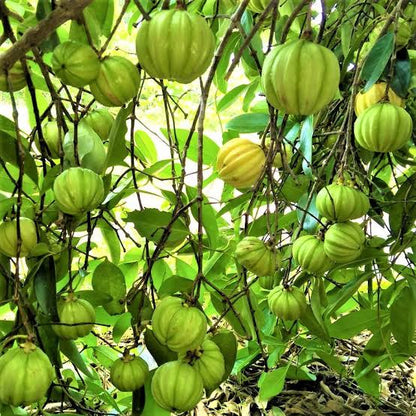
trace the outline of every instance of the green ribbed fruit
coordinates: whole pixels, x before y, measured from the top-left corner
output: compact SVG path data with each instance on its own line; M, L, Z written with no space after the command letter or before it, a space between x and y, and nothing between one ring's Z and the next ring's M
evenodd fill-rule
M16 219L11 221L7 221L0 224L0 252L9 257L17 257L17 223ZM26 257L35 246L37 243L37 233L35 224L30 218L20 217L20 232L21 242L20 257Z
M335 262L340 263L346 263L354 260L358 258L362 252L363 248L364 248L365 236L364 232L359 224L351 222L344 222L331 225L325 234L324 247L325 252L328 257Z
M60 133L60 129L56 120L52 120L54 121L49 121L45 123L42 127L43 138L49 151L50 156L54 159L59 158L59 153L60 141L63 141L64 135L63 129ZM36 146L40 153L41 151L41 147L38 133L36 133L35 140Z
M295 260L300 266L304 270L310 273L318 275L322 275L332 267L333 263L324 252L324 243L318 237L311 235L306 235L298 238L293 244L292 252Z
M59 45L54 49L51 62L53 71L61 80L64 84L79 88L86 86L98 77L100 70L100 63L98 57L92 48L88 45L73 41L66 41Z
M309 115L317 113L331 101L337 92L340 79L340 72L337 58L332 51L322 46L306 40L296 40L276 47L268 54L264 62L261 81L267 99L272 106L288 114L297 115Z
M97 134L100 138L104 141L108 140L111 129L114 122L114 118L110 112L107 109L103 108L102 109L98 109L91 112L86 115L85 120L88 124Z
M268 290L272 290L273 288L279 284L282 279L282 274L278 273L271 276L263 276L259 277L258 281L259 285L262 289Z
M110 371L110 380L117 389L121 391L134 391L140 389L144 384L149 374L149 369L147 363L141 357L127 354L113 362Z
M388 103L376 104L366 109L356 120L354 126L354 131L356 142L365 149L375 152L380 152L385 153L397 150L406 144L411 137L413 125L412 119L409 113L401 107Z
M342 222L358 218L364 216L368 211L370 207L370 203L368 197L362 192L349 186L338 184L331 184L321 189L316 198L316 205L318 210L321 215L329 220L337 222Z
M98 207L104 197L104 185L101 177L91 170L78 167L70 168L61 173L55 180L53 188L56 203L61 211L69 215L81 215Z
M260 179L266 160L265 154L260 146L247 139L237 138L229 141L221 147L218 153L216 165L219 176L224 182L239 189L244 189L253 186Z
M140 81L140 75L138 69L128 59L117 56L105 58L101 63L99 76L90 84L90 88L93 95L96 100L103 105L108 107L117 106L121 106L134 98L138 92Z
M156 308L152 317L152 325L154 334L160 343L167 346L171 350L177 352L182 352L194 349L201 345L206 334L207 326L207 322L205 316L201 310L195 307L189 306L180 298L170 296L163 299Z
M307 306L305 295L301 289L293 286L286 288L282 286L278 286L271 291L268 296L268 302L270 310L279 318L285 320L296 320L301 317Z
M202 398L203 394L203 383L202 378L196 369L186 363L179 361L171 361L160 366L156 371L152 379L151 388L152 395L157 404L164 409L173 412L183 412L188 411L194 408Z
M239 242L236 248L235 255L238 262L248 270L258 276L267 276L274 275L276 268L280 263L280 255L277 251L273 251L272 247L268 247L264 242L255 237L248 236Z
M0 357L0 403L7 405L18 406L26 406L41 400L46 394L54 378L54 370L46 354L30 342L26 342L18 347L8 350L5 354Z
M202 378L204 388L210 390L217 388L220 384L223 378L225 371L225 362L224 357L220 349L215 342L207 339L203 342L201 346L193 351L189 351L178 356L179 359L190 364L198 371Z
M23 69L22 64L18 60L8 71L8 76L9 80L7 78L5 72L0 73L0 91L9 92L9 81L10 83L12 88L11 88L13 92L20 90L26 86L26 80Z
M136 50L139 63L151 77L171 80L187 84L204 74L212 60L215 48L215 38L209 26L201 16L182 10L175 9L171 10L163 10L153 15L151 19L142 23L137 34L136 43Z
M58 310L59 322L67 325L53 325L52 328L59 337L66 340L73 340L89 334L94 325L95 319L96 317L94 308L87 300L78 298L72 294L70 294L66 297L62 298L58 301Z

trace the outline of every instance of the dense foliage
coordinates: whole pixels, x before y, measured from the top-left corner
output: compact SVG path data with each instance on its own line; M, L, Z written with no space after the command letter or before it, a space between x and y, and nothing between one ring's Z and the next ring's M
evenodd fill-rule
M165 415L194 409L231 375L238 375L256 361L265 369L258 381L258 401L265 410L289 379L316 380L310 364L318 362L341 376L351 377L366 394L380 398L382 373L415 355L416 305L415 247L416 187L414 124L416 113L416 2L405 0L356 1L352 0L177 0L75 0L47 1L0 0L0 235L0 415L101 414ZM356 363L345 363L335 352L337 340L349 340L364 332L367 342Z

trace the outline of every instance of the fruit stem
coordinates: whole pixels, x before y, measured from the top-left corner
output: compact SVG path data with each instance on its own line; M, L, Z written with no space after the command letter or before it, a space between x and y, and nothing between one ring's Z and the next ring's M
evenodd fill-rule
M185 1L183 0L177 0L176 5L176 9L179 10L186 10L186 8Z

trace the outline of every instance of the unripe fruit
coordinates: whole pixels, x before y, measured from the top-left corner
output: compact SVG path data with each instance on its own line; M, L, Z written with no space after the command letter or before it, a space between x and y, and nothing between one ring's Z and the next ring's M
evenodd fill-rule
M46 354L30 342L26 342L16 348L12 348L0 357L0 402L6 405L19 406L23 405L26 406L41 400L46 394L54 378L54 370Z
M97 133L100 138L104 141L108 140L111 129L114 122L114 118L111 114L107 109L102 108L102 109L95 110L87 114L85 120L92 129Z
M369 198L362 192L349 186L334 183L321 189L316 198L316 205L318 210L321 215L329 220L337 222L343 222L361 217L367 213L370 207Z
M258 283L261 288L267 290L271 290L281 282L282 276L278 274L274 274L273 276L263 276L259 277Z
M149 20L143 21L137 34L136 43L136 51L140 64L151 77L172 80L187 84L204 74L212 60L215 48L215 38L209 26L202 17L183 10L174 9L170 10L163 10L157 13Z
M127 354L113 362L110 371L110 380L117 389L121 391L134 391L140 389L144 384L149 373L149 369L147 363L141 357Z
M207 324L205 316L201 310L195 307L189 306L180 298L170 296L163 299L154 311L152 318L152 325L154 334L159 341L173 351L178 352L182 352L194 349L201 345L206 334Z
M89 334L94 325L95 319L95 311L92 305L84 299L80 299L71 294L66 297L62 298L58 301L58 310L59 322L66 325L53 325L52 327L55 332L60 338L68 340L73 340Z
M51 158L55 159L59 158L59 151L60 141L63 142L64 134L63 130L59 131L60 129L58 124L54 119L53 121L49 121L45 123L42 127L43 138L48 149L50 154ZM40 142L39 135L40 134L36 133L35 141L37 149L41 152L41 147Z
M285 320L296 320L300 318L307 306L305 295L301 289L293 286L286 288L282 286L278 286L271 291L268 296L268 302L270 310L279 318Z
M286 161L288 165L290 162L293 156L293 151L291 146L290 145L287 145L283 146L283 151L286 157ZM274 158L273 163L274 167L279 169L283 168L283 164L282 155L280 151L279 151Z
M94 50L90 46L77 42L71 41L67 41L55 47L52 57L52 68L55 73L61 80L64 84L79 88L81 88L92 82L98 77L100 69L100 62Z
M17 220L0 223L0 252L9 257L17 257ZM26 257L35 246L37 243L37 235L35 223L30 218L20 217L20 232L21 242L20 257Z
M340 76L338 60L332 51L322 46L306 40L297 40L276 47L269 53L264 62L262 76L262 85L268 101L272 106L288 114L297 115L309 115L317 113L331 101L337 92Z
M173 412L183 412L188 411L194 408L202 398L203 394L203 382L201 377L197 370L188 364L178 361L171 361L160 366L156 371L152 379L151 388L152 395L157 404L164 409Z
M265 155L260 146L247 139L236 138L229 141L223 146L219 150L217 158L217 170L220 178L229 185L242 189L251 187L258 181L262 173L266 160Z
M99 75L90 85L91 92L98 102L105 106L121 106L128 102L136 96L139 88L140 80L140 75L136 67L128 60L122 57L116 56L105 58L101 63Z
M220 349L215 342L209 340L205 340L200 347L195 350L180 354L178 358L192 365L199 373L202 378L204 388L210 390L215 389L222 381L225 370L225 364L224 357Z
M70 168L61 173L55 180L53 188L56 203L61 211L69 215L81 215L98 207L104 197L104 185L100 176L88 169L77 168Z
M380 102L385 96L387 85L385 82L380 82L373 85L367 92L363 93L359 92L355 99L355 112L358 117L361 114L368 108ZM388 99L390 103L403 107L405 104L405 100L398 96L391 87L388 90Z
M293 256L296 262L300 265L302 269L310 273L318 275L322 275L332 267L333 263L324 252L324 243L315 236L309 235L304 235L295 240L292 250Z
M258 276L267 276L272 275L275 273L277 265L280 264L280 254L271 247L266 246L264 242L255 237L248 236L239 242L236 248L235 255L238 262L248 270Z
M399 106L387 103L373 105L366 109L356 120L354 126L354 132L357 143L365 149L375 152L392 152L404 146L411 137L413 125L412 119L408 112Z
M6 78L6 72L0 72L0 91L9 92L9 83L11 84L11 88L13 92L20 90L26 86L26 81L22 65L19 60L8 70L8 74Z
M365 237L364 231L362 229L358 224L351 222L345 222L331 225L325 234L324 247L325 252L328 257L335 262L340 263L346 263L357 259L361 254L364 247Z

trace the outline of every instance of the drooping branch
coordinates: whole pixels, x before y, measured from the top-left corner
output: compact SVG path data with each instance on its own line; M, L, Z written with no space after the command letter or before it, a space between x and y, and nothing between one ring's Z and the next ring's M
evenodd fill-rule
M73 19L77 18L84 8L90 4L93 0L63 0L57 4L57 8L50 13L46 18L42 20L35 26L27 30L20 39L16 42L6 51L0 55L0 72L10 68L29 51L36 46L40 45L45 40L60 26L67 21ZM6 12L5 0L0 0L0 15Z

